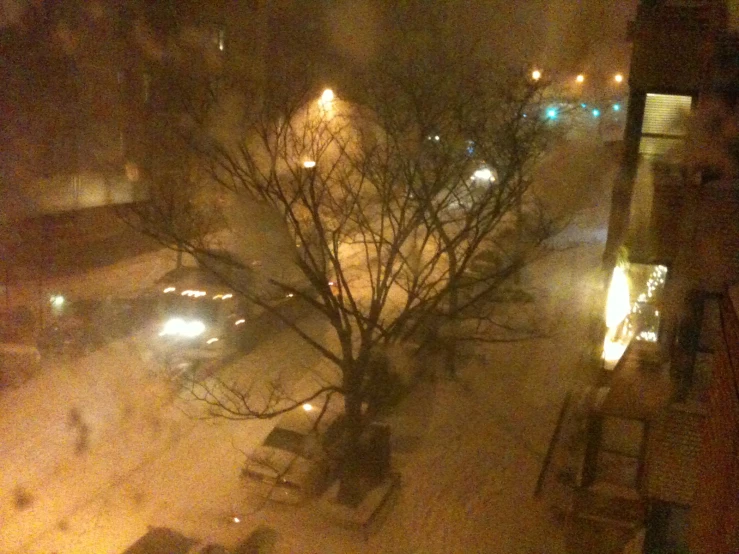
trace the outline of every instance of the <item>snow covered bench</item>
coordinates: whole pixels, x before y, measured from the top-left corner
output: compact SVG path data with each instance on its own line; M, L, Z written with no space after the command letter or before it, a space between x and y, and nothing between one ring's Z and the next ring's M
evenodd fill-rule
M389 507L400 485L400 474L392 472L383 481L368 491L360 503L355 508L337 503L337 498L339 487L339 481L334 482L322 496L319 502L322 513L331 520L345 527L359 529L362 533L364 540L368 540L372 526Z

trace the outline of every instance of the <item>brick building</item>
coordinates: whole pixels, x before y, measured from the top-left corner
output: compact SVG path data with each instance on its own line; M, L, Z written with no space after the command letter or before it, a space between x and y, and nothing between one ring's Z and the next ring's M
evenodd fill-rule
M612 268L620 255L630 278L632 308L620 326L627 348L593 391L590 406L588 446L582 473L578 510L583 518L642 534L642 552L734 553L739 551L739 439L737 355L737 285L739 278L739 159L737 155L736 110L739 97L739 29L735 26L739 5L730 1L668 1L643 1L628 32L633 44L623 166L614 185L605 263Z
M739 286L735 285L725 294L717 298L720 325L714 351L713 382L708 392L707 403L708 416L703 427L702 448L697 460L697 486L693 497L690 524L690 543L696 553L709 552L739 552Z

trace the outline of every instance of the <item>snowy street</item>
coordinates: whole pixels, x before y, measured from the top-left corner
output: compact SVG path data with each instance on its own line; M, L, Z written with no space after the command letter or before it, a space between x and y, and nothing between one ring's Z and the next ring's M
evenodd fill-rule
M17 390L6 391L0 398L2 417L0 424L0 490L4 492L0 506L0 552L120 552L154 523L183 528L195 523L199 532L211 525L216 535L245 495L238 473L245 454L260 442L275 423L270 421L233 422L197 419L203 412L200 405L185 398L187 393L163 379L153 378L137 350L130 340L113 343L73 364L60 365L48 363L41 375ZM294 350L295 340L284 332L233 364L227 372L258 375L264 381L275 377L288 364L297 379L317 356ZM279 362L269 358L265 353L278 353Z
M67 364L46 360L42 372L20 388L0 392L0 554L119 554L150 526L166 526L204 543L214 542L232 548L260 524L278 532L275 554L352 553L422 554L511 553L531 554L567 552L560 522L533 494L563 399L573 383L589 379L583 370L593 315L603 292L601 262L609 205L608 189L614 158L599 147L591 147L572 162L589 168L567 182L563 209L574 206L577 212L556 246L564 248L527 269L523 280L533 288L537 302L519 308L534 313L553 330L549 337L525 342L480 345L460 362L458 375L452 380L439 371L435 380L422 381L387 420L392 429L393 465L401 474L401 495L388 516L365 543L356 532L327 524L310 503L298 509L262 504L251 497L238 474L246 454L267 436L275 421L235 421L199 419L203 408L170 382L160 377L132 338L112 342L90 355ZM223 370L221 375L265 381L281 374L294 384L312 371L330 371L322 358L284 328L264 338L255 349ZM147 254L130 267L107 268L94 281L102 286L118 278L118 291L102 291L71 279L58 285L71 293L96 295L129 292L171 264L171 258ZM571 168L560 160L551 171L565 176ZM554 176L558 191L566 187Z

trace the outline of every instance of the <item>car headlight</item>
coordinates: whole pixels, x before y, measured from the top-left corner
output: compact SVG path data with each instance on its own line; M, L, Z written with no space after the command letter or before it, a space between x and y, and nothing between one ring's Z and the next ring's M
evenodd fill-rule
M205 324L201 321L197 320L193 320L187 321L181 318L171 318L163 326L159 336L178 336L188 338L194 338L204 333L206 328Z

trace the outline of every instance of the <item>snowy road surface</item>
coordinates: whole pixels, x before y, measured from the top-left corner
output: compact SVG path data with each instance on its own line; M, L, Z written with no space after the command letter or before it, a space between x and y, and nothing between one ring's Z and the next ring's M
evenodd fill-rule
M522 343L486 345L460 365L458 379L423 382L388 420L393 427L394 465L402 474L401 493L390 515L365 543L357 533L328 525L309 505L296 510L274 506L259 507L237 477L245 452L261 441L275 422L205 421L188 416L195 408L163 382L150 378L146 362L128 340L115 342L72 365L50 365L24 387L0 394L0 554L119 554L150 526L169 526L197 540L234 546L260 524L278 531L275 554L353 553L423 554L552 554L566 552L560 526L533 493L562 400L572 383L579 380L593 309L603 291L600 264L608 207L607 182L612 163L595 147L580 160L594 156L599 166L570 182L565 203L574 198L579 204L574 226L565 233L561 246L571 246L529 268L525 276L538 292L535 306L520 306L546 319L554 331L548 338ZM285 370L294 381L322 363L315 354L284 330L265 342L224 374L265 378ZM137 272L146 275L150 267L140 262Z

